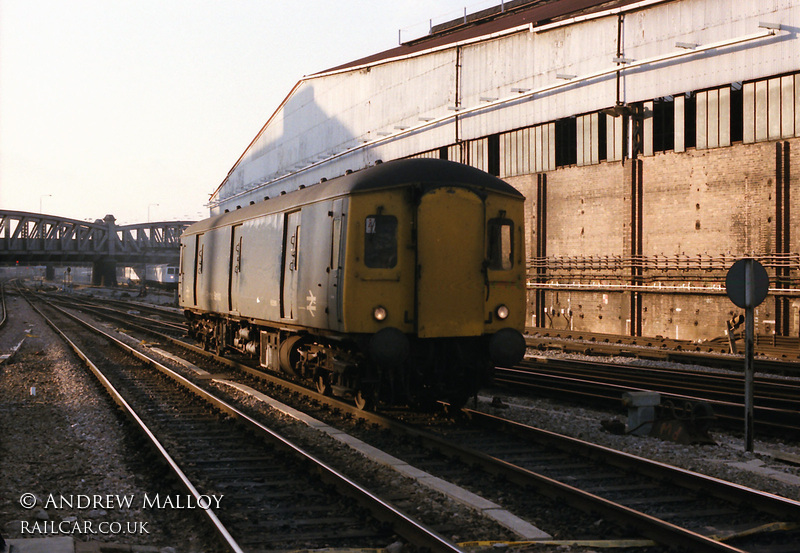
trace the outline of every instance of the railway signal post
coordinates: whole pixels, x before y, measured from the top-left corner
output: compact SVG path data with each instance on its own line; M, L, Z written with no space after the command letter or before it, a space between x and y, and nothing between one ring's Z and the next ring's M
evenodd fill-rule
M769 287L769 278L765 269L759 262L751 258L746 258L738 261L731 267L726 278L726 291L728 296L734 304L741 308L745 309L745 451L753 452L754 430L754 366L753 361L754 339L754 308L762 303L767 295Z

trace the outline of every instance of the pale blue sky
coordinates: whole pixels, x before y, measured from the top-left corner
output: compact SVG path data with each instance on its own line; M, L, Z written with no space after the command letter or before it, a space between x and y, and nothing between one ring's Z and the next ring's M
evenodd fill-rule
M350 0L338 2L319 0L280 2L265 0L0 0L0 209L49 213L89 221L113 213L120 224L207 217L206 201L265 122L301 77L396 46L400 28L423 34L431 17L435 22L496 4L501 0Z

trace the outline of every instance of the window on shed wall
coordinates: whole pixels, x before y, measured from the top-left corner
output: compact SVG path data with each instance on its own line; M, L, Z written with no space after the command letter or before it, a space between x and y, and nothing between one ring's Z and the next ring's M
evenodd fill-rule
M596 112L577 117L577 165L584 165L597 164L608 158L607 151L607 114Z
M570 117L555 121L555 163L556 167L560 167L569 165L573 165L577 163L577 121L575 117Z
M796 73L743 84L743 142L748 143L800 136L800 73Z
M696 93L696 149L709 149L731 145L730 131L730 86L725 87L713 89Z
M592 113L576 117L576 162L578 166L582 166L599 163L601 150L600 145L600 120L605 119L604 115L597 113Z
M656 99L653 103L653 121L652 136L653 152L662 152L674 150L675 140L675 104L672 96Z
M731 84L730 101L730 137L731 143L743 141L743 86L741 82Z
M697 143L696 138L696 96L694 92L687 92L684 97L684 128L685 148L695 148Z
M410 156L410 158L439 158L440 156L440 150L436 149L438 150L432 150L424 152L423 152Z
M487 156L486 171L495 176L500 176L500 134L495 134L487 137Z
M663 152L675 149L675 102L674 97L669 96L642 103L642 110L640 145L642 155L651 156L656 152Z
M442 159L447 160L449 148L446 146L435 149L423 152L409 156L411 158L425 158Z
M623 152L623 142L624 138L623 127L625 123L625 118L621 116L614 117L613 115L601 114L600 117L604 120L606 132L605 147L605 156L600 158L612 161L618 161L622 160Z
M447 147L447 159L457 162L466 163L462 156L463 147L464 143L457 143Z
M608 160L607 149L608 151L607 144L608 137L607 126L607 122L608 116L598 112L597 129L598 157L600 161Z
M532 141L534 135L532 126L527 128L519 129L501 134L499 142L500 174L501 178L527 174L534 172L535 146Z
M466 164L484 171L488 171L487 167L488 157L488 138L480 138L482 139L471 140L466 143L466 147L467 157Z
M502 178L519 175L549 171L555 169L555 123L547 123L515 130L499 134L499 164L500 174Z

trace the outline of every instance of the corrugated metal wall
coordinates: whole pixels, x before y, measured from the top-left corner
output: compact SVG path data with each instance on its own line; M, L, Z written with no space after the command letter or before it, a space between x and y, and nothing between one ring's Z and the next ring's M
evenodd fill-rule
M686 45L706 45L759 33L759 22L778 23L787 28L800 28L800 3L792 0L675 0L627 13L532 32L526 31L369 66L303 79L290 94L213 197L217 212L344 173L345 169L359 169L379 159L388 160L448 149L447 157L487 169L490 155L487 137L499 134L500 177L554 170L563 159L582 165L622 159L628 135L621 118L598 113L620 101L626 104L644 103L644 138L640 153L652 154L653 100L669 96L674 110L674 150L686 148L685 111L688 100L695 106L696 148L712 148L730 145L731 83L742 83L744 143L793 136L800 131L800 76L792 74L800 70L800 38L789 32L694 54ZM618 77L613 73L586 80L581 77L620 66L613 62L619 50L623 57L634 62L684 50L686 57L627 69ZM574 150L574 159L556 155L564 146ZM576 116L565 135L559 120ZM530 94L558 84L559 89Z

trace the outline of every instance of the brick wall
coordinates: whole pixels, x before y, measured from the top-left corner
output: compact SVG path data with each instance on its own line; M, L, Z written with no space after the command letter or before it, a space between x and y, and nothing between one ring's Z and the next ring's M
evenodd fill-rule
M557 264L559 258L630 256L635 251L632 239L632 180L641 179L642 209L642 256L676 259L760 256L776 253L776 180L787 176L775 174L787 158L776 161L776 143L782 154L789 149L790 252L800 252L800 138L785 140L679 153L669 152L641 158L634 171L632 162L605 162L591 166L562 168L547 174L546 254L549 262ZM718 292L694 293L645 292L641 296L642 335L660 335L697 340L723 335L725 320L740 312L724 294L724 281L728 265L710 269L644 271L643 283L650 286L723 286ZM573 269L551 272L543 302L547 305L546 326L613 333L631 333L631 292L619 288L632 283L628 267L618 270ZM529 259L535 258L537 178L534 174L506 179L525 194ZM769 334L775 329L775 299L771 295L756 312L758 333ZM800 300L788 300L790 314L789 334L796 337L800 331ZM768 269L774 286L775 269ZM528 306L532 311L533 292ZM531 310L527 321L533 322Z

